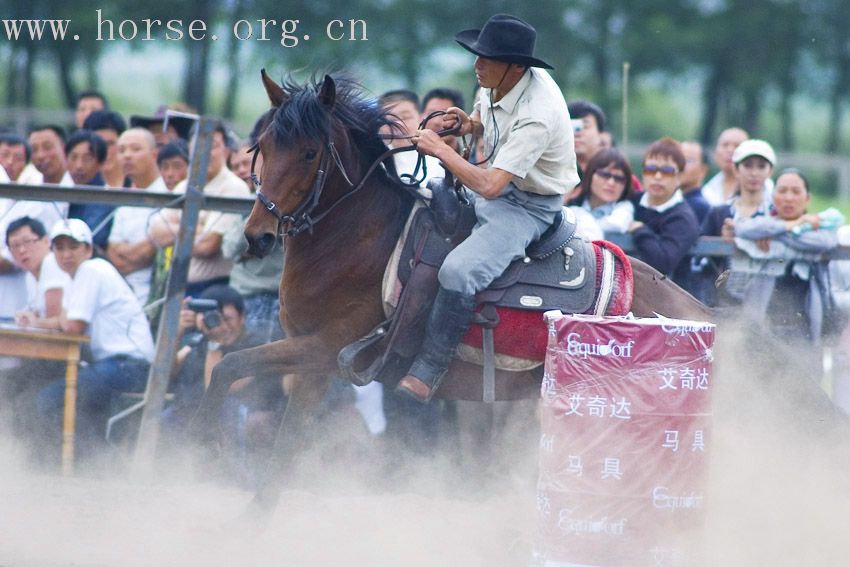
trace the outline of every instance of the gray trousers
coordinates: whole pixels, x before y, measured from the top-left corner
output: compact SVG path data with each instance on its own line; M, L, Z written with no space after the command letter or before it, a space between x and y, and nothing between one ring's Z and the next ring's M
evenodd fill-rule
M468 295L473 295L489 286L491 282L503 273L511 262L524 256L526 248L551 226L554 219L563 206L563 195L546 196L520 191L511 182L502 195L495 199L486 199L476 194L474 204L477 222L470 236L448 254L439 272L439 281L442 288Z

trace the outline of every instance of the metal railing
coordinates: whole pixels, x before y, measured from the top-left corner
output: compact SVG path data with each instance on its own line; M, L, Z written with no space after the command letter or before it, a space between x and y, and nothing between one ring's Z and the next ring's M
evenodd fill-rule
M67 202L74 203L99 203L120 206L131 206L157 208L183 208L182 200L186 197L167 192L152 192L127 189L105 189L101 187L81 186L67 187L55 185L36 186L12 184L0 184L0 197L26 200ZM211 210L231 213L248 214L256 201L252 198L242 198L211 196L204 195L200 208L206 210ZM734 243L726 241L718 237L701 237L689 253L695 256L727 256L732 254L735 248ZM628 253L632 253L637 249L630 234L607 233L605 237ZM850 259L850 247L839 247L827 255L831 259Z

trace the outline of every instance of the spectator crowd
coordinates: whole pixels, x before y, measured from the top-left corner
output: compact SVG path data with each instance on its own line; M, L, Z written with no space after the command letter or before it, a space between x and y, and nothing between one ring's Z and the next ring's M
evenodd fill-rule
M771 145L734 126L721 132L711 158L701 143L664 137L648 145L636 170L615 144L603 109L587 100L568 103L581 182L567 191L564 205L574 210L581 235L594 240L615 234L632 235L633 253L711 307L731 310L767 328L774 336L813 355L810 368L820 368L819 348L830 336L850 352L850 335L843 323L850 308L850 261L830 261L827 253L849 240L843 217L836 210L813 211L806 172L782 168ZM106 424L124 393L143 392L154 353L154 337L180 219L180 210L0 198L0 319L19 325L89 335L90 345L78 377L77 444L80 459L96 459L107 447ZM204 210L195 235L170 391L173 397L162 418L165 447L179 439L207 384L213 367L224 354L280 339L278 290L284 259L283 242L266 258L249 257L239 215ZM0 134L0 182L28 185L35 194L41 185L86 186L180 194L186 190L193 120L186 107L160 108L152 116L130 116L129 125L99 92L80 94L72 132L55 125L37 125L25 137L12 131ZM26 440L33 461L51 465L58 459L64 392L64 370L52 362L1 359L0 403L16 437ZM367 433L426 451L445 441L456 422L457 407L443 401L421 406L375 384L359 389L338 383L327 405L346 403L360 411ZM246 378L234 385L221 422L231 444L257 453L267 446L285 405L286 381L277 376ZM248 198L253 192L250 151L260 133L255 131L241 141L223 122L214 131L204 193ZM467 106L460 91L440 87L420 97L406 88L387 92L377 102L397 118L402 133L412 135L432 112ZM700 236L719 237L736 245L731 256L697 257L691 251ZM476 163L487 163L486 146L451 138L450 145ZM400 177L416 174L416 151L394 154ZM850 385L835 381L833 401L850 413ZM435 158L428 158L422 184L444 172ZM252 469L242 464L233 467L240 480L252 482ZM390 142L395 147L411 144L402 134ZM836 374L849 372L842 362ZM424 437L411 443L405 435ZM708 179L713 164L718 172Z

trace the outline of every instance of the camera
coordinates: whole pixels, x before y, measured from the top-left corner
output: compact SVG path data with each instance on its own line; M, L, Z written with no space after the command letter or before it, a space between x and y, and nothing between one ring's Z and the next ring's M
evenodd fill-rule
M583 119L572 119L571 121L573 129L575 133L581 132L584 128L584 124Z
M219 326L222 322L219 304L217 300L207 299L191 299L186 306L191 310L202 314L203 324L209 329L213 329Z

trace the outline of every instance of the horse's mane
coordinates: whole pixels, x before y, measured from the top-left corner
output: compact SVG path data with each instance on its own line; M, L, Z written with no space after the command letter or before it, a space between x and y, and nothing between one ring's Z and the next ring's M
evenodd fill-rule
M370 163L382 155L388 149L378 134L382 127L399 128L387 111L381 109L376 100L368 98L361 85L349 77L335 74L333 78L336 86L336 98L330 114L318 96L322 82L314 78L304 84L298 84L290 78L285 79L281 86L289 99L276 111L270 127L277 143L283 146L310 140L323 144L330 139L334 121L347 130L354 144L360 149L363 159ZM395 172L392 159L384 163L395 178Z

